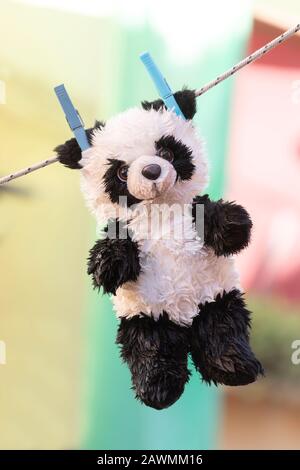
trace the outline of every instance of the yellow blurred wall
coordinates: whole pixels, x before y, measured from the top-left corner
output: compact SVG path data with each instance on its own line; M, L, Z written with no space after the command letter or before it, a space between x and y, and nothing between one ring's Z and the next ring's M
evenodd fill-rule
M80 401L81 383L79 372L82 367L86 297L85 267L88 250L88 234L92 232L91 221L80 194L77 174L56 164L10 184L10 188L18 191L0 190L0 225L0 339L6 343L7 365L0 365L0 411L1 421L0 448L70 448L78 446L80 430ZM0 39L0 80L6 81L6 104L0 105L0 173L5 174L51 156L54 147L72 136L52 90L55 85L65 82L87 124L97 115L96 107L101 107L105 115L105 73L100 73L101 60L104 56L102 34L111 44L110 37L115 32L109 22L59 11L51 11L1 0L0 11L1 20ZM86 50L92 43L94 49L86 55Z

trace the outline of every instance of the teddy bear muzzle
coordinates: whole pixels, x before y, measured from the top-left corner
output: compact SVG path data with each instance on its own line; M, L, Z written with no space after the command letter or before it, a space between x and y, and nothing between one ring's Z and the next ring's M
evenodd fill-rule
M127 184L129 192L138 199L145 200L153 199L167 191L176 183L176 172L172 164L162 158L155 156L141 156L132 163L129 168Z

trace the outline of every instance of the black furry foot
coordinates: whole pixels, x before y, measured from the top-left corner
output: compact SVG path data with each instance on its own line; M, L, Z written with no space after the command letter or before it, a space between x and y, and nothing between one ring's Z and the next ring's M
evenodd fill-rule
M264 374L263 369L260 363L255 357L249 344L250 317L250 313L247 309L241 292L236 289L230 292L218 295L215 302L206 303L200 307L200 311L198 316L194 318L191 330L191 355L196 368L201 374L204 381L210 383L229 385L233 386L244 385L254 382L258 376Z
M175 324L169 320L166 313L156 321L152 318L146 316L140 317L136 316L131 319L122 319L119 328L116 342L121 345L121 356L128 365L132 376L132 384L137 398L146 405L159 410L169 407L179 399L189 378L189 372L187 366L188 351L189 347L188 329Z

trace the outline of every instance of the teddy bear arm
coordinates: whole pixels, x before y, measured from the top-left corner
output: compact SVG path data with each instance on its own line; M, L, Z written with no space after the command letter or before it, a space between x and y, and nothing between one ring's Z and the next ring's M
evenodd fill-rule
M92 276L94 288L98 288L102 287L104 293L108 293L115 294L118 287L129 281L136 281L140 273L139 250L137 245L128 234L127 238L120 238L116 236L115 238L106 238L98 240L90 251L88 261L88 274Z
M247 211L240 205L230 202L225 202L221 199L215 202L210 200L208 195L196 197L193 202L193 217L195 223L196 209L196 204L204 204L204 244L212 248L217 256L228 256L237 253L246 247L250 240L252 221Z

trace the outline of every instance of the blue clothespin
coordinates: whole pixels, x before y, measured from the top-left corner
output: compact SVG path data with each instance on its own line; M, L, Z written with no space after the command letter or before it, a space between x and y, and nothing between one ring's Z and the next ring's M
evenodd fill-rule
M63 84L54 88L57 97L65 114L66 119L82 151L86 150L90 147L84 127L84 124L78 112L74 107L64 85Z
M168 109L173 111L179 116L185 119L183 114L175 99L172 91L169 85L157 66L153 60L149 52L145 52L140 55L140 58L147 70L156 87L158 92L160 96L163 100L167 108Z

